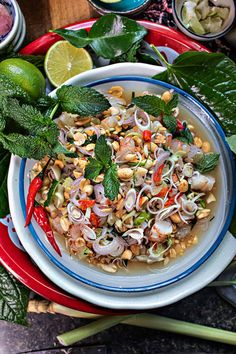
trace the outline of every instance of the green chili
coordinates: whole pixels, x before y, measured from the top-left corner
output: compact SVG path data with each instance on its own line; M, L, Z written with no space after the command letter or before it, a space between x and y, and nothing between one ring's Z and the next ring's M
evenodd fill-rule
M49 190L48 194L47 199L44 204L44 207L46 207L50 205L52 198L54 195L58 186L59 182L60 181L54 180L53 181Z

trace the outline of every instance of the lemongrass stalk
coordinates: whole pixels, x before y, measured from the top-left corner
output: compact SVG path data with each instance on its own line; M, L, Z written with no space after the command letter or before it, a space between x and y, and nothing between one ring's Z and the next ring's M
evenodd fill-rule
M186 335L199 338L218 342L232 345L236 345L236 332L232 332L224 330L218 329L196 324L190 323L183 321L173 319L151 314L138 314L127 319L122 322L123 323L136 326L143 327L165 331L180 334Z
M209 284L208 283L208 287L226 286L231 286L236 285L236 280L226 280L222 281L220 280L218 281L214 281Z
M118 324L123 321L129 318L131 315L127 316L105 316L98 320L92 322L87 325L81 327L71 331L65 333L61 335L57 336L57 338L60 343L61 344L66 346L71 345L81 340L89 337Z
M88 318L86 319L101 317L101 315L97 314L89 313L71 309L64 306L58 304L54 302L50 302L46 300L29 300L28 305L27 312L36 313L45 313L56 314L60 314L72 317L84 318Z
M185 335L232 345L236 345L236 333L228 331L182 321L151 314L135 314L137 315L123 316L110 316L104 317L87 325L63 334L57 337L60 343L64 345L70 345L89 337L113 326L121 322L125 324L154 329Z

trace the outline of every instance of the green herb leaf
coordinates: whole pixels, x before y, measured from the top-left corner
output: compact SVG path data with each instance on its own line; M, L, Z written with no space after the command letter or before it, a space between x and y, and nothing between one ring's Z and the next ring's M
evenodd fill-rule
M8 197L7 186L7 182L8 170L10 159L10 153L5 150L1 148L0 155L0 218L2 218L6 216L9 212Z
M31 97L18 85L16 84L11 80L3 74L0 74L0 90L1 96L5 96L19 99L20 100L23 102L27 103L32 101Z
M70 86L63 86L57 90L57 96L59 100L63 110L67 112L77 114L81 116L87 116L99 114L106 110L110 107L109 101L102 94L95 90L91 88L86 87Z
M105 196L111 200L113 200L118 196L119 190L120 185L117 172L117 165L113 163L112 163L111 167L106 170L104 178L103 183L105 194Z
M50 145L46 141L41 138L37 136L25 136L19 133L5 134L2 132L0 132L0 141L3 145L5 149L10 151L10 152L23 158L33 158L39 160L43 158L44 156L52 154L52 150Z
M215 113L216 117L219 121L224 129L230 134L236 134L236 128L235 119L236 115L236 64L224 54L220 53L209 53L203 52L189 51L180 55L175 59L173 64L168 64L166 71L153 77L155 78L173 84L188 92L201 101L211 110Z
M85 29L75 30L60 29L56 29L56 30L51 31L55 33L56 33L72 44L74 46L80 48L82 48L88 45L90 42L91 41L89 37L88 38L88 33Z
M156 116L161 115L159 114L171 115L171 114L173 110L178 104L178 95L175 94L171 100L171 101L167 103L159 97L152 95L147 95L136 97L132 100L132 104L133 103L146 112L151 115Z
M78 157L78 154L74 152L72 152L68 150L57 141L58 142L54 145L53 149L53 153L54 155L57 154L55 155L63 154L68 157L74 158Z
M1 113L0 111L0 131L3 131L5 129L6 125L6 121L4 117Z
M31 135L33 134L44 137L50 144L55 144L59 135L59 131L55 123L49 118L43 116L41 112L34 107L29 105L20 105L16 99L8 98L0 98L0 110L4 116L12 119L25 129L29 131Z
M4 267L0 265L0 275L1 279L0 286L0 319L3 320L23 325L27 325L26 315L27 313L27 308L29 297L29 290L22 284L15 279L11 274L6 271Z
M188 144L192 144L194 141L193 136L191 132L187 126L185 122L183 124L184 129L180 130L177 135L177 139L183 142Z
M221 154L213 153L206 153L208 154L204 154L202 158L200 159L196 165L195 165L197 170L202 173L210 171L214 169L218 164L219 159L220 155Z
M99 175L103 168L104 167L101 162L93 158L89 158L89 162L86 166L85 171L85 175L84 175L86 179L96 179L98 175Z
M95 147L95 153L96 159L100 161L104 166L111 164L111 161L112 151L110 147L107 143L104 135L101 135L97 140Z
M55 179L52 183L48 193L46 201L44 203L44 207L45 207L49 206L55 193L60 182L61 181L59 181Z
M95 134L93 135L88 137L84 143L83 145L86 146L91 143L96 143L97 139L97 135Z
M54 31L72 44L77 47L84 47L90 45L97 55L109 59L113 59L120 56L128 51L135 43L140 41L147 33L146 29L135 21L128 18L119 16L114 14L109 14L102 17L94 23L88 34L85 30L80 30L76 31L59 29Z
M140 47L140 42L137 42L132 45L132 46L127 52L117 57L112 60L112 63L132 62L138 62L137 56L137 52Z
M160 98L156 96L152 95L145 95L143 96L135 97L132 101L134 104L149 114L154 116L156 117L165 111L165 102Z
M226 139L232 151L236 154L236 135L233 135L227 138Z
M163 123L166 128L173 134L176 130L177 126L177 122L175 117L171 115L164 115L163 118Z

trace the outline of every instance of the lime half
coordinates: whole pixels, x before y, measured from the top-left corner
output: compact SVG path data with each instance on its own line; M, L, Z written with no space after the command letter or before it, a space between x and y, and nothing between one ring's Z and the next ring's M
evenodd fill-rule
M90 54L85 49L81 48L76 48L68 42L63 40L57 42L50 47L46 55L44 65L47 76L50 81L54 86L58 87L67 80L76 75L80 73L84 72L93 68L93 63Z

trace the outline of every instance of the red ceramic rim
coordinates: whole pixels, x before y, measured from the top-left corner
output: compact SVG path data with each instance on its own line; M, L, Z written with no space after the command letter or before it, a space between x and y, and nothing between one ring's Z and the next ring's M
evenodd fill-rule
M3 265L20 281L35 292L47 299L70 308L85 312L89 312L97 314L116 314L127 313L127 311L117 311L103 308L96 306L81 299L72 296L61 289L48 279L32 261L29 256L14 245L8 235L7 227L0 223L0 260ZM146 40L154 45L165 46L173 49L180 54L189 50L202 51L210 52L207 48L195 41L190 39L186 35L162 25L156 24L145 20L137 21L149 30ZM53 33L47 33L26 46L21 50L21 54L33 55L40 54L45 54L52 44L53 44L62 38ZM89 31L96 19L90 19L92 20L78 22L64 27L71 29L81 29L83 28Z

